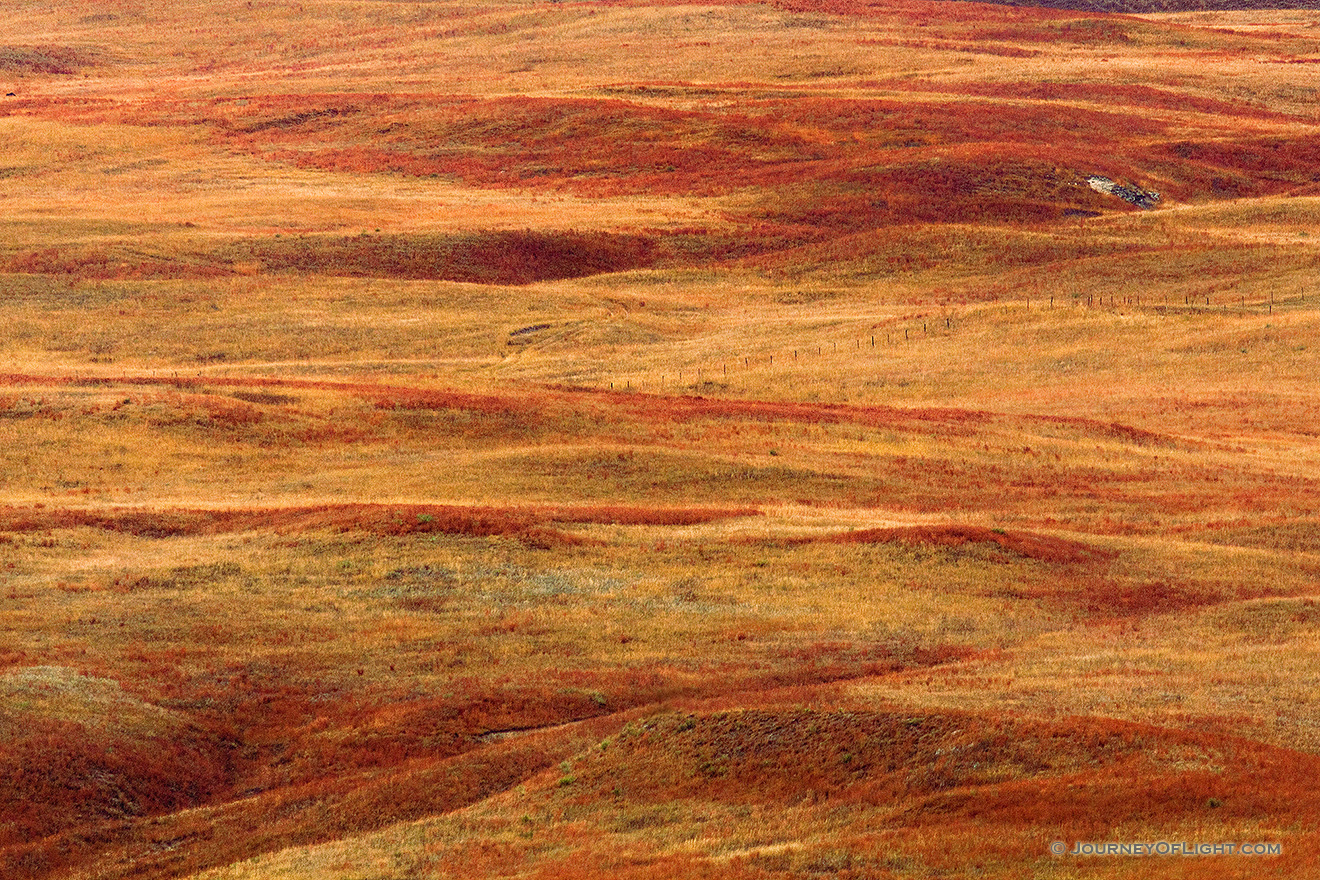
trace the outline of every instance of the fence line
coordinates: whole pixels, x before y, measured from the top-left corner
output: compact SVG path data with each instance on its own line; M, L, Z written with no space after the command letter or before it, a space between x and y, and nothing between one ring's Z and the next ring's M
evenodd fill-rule
M1234 314L1273 315L1275 306L1302 305L1307 301L1305 294L1278 300L1272 291L1268 296L1249 303L1245 295L1237 294L1214 303L1212 294L1184 294L1184 303L1169 303L1169 294L1163 294L1158 302L1152 297L1110 294L1107 303L1103 294L1097 299L1095 294L1074 295L1069 303L1056 306L1056 295L1050 295L1046 306L1042 295L1033 308L1031 297L1003 304L1006 314L1012 314L1016 306L1023 313L1051 311L1064 308L1118 313L1126 309L1139 310L1148 314L1220 314L1228 312L1232 300ZM730 362L738 374L738 360L742 361L742 371L774 370L776 351L769 351L760 356L742 354L720 359L709 359L704 366L696 366L670 374L659 374L656 390L668 388L679 390L699 388L708 373L728 379ZM931 334L929 315L898 319L892 323L902 324L902 342L912 342L919 321L921 338L928 338L934 335L951 336L960 325L968 322L963 316L957 319L946 313L944 317L944 334ZM877 333L850 334L854 350L894 347L896 327L886 327L884 345L879 344ZM795 363L811 355L811 346L789 349L788 361L780 351L780 363ZM649 383L629 378L621 385L616 381L608 382L611 389L646 390ZM823 343L814 343L815 357L823 357ZM831 340L831 357L839 352L839 340ZM996 307L988 302L986 310ZM685 386L686 379L694 380Z

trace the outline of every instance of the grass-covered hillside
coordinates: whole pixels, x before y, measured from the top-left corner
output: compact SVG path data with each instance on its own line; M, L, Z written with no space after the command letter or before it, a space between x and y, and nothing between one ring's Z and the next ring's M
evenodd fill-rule
M930 0L725 2L88 2L0 3L0 878L30 880L533 878L1305 878L1320 858L1316 676L1320 663L1320 282L1320 35L1313 10L1174 11L1141 15ZM1193 856L1075 855L1073 845L1164 841L1208 849Z

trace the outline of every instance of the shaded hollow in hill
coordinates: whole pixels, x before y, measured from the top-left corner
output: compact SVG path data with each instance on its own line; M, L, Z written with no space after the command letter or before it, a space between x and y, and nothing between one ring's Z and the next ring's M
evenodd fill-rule
M241 241L232 245L227 256L237 263L256 262L268 271L308 273L356 277L387 277L495 284L523 284L647 267L654 262L654 242L641 235L544 231L477 232L449 235L378 234L336 238L312 236Z

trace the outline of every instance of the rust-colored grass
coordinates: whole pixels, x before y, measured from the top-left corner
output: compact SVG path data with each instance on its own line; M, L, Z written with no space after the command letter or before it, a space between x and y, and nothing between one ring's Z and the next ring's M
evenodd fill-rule
M672 878L1305 877L1314 868L1320 660L1316 235L1320 233L1313 15L1284 9L1149 15L919 0L420 4L34 4L0 0L7 30L0 71L0 879ZM1051 855L1050 841L1264 842L1280 847L1262 855L1148 859Z
M386 535L439 534L477 536L551 534L541 527L554 523L674 526L703 524L736 517L757 516L759 511L749 508L657 508L617 505L504 508L443 505L416 505L351 504L332 506L256 509L179 509L155 510L138 508L98 509L0 508L0 531L17 533L86 527L153 538L220 534L247 531L271 531L282 534L322 529L332 531Z

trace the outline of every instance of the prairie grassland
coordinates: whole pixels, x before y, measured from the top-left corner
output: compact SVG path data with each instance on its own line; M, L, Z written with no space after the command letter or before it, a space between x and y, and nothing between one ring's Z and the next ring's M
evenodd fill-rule
M0 231L0 877L315 877L1304 877L1317 861L1320 514L1317 74L1313 15L1288 10L1134 16L946 2L597 3L225 3L0 3ZM1150 859L1051 855L1052 840L1277 844L1269 854ZM1090 184L1097 175L1160 200L1145 211Z

